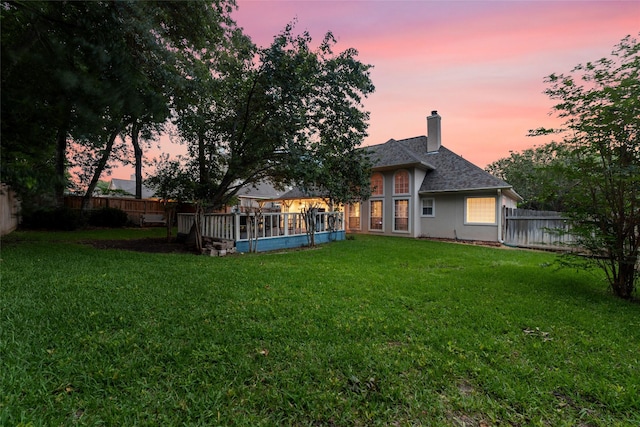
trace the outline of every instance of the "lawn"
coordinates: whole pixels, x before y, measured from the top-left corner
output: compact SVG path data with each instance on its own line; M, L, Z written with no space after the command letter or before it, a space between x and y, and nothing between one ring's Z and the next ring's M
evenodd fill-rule
M408 239L362 236L308 250L231 256L220 258L182 254L156 254L96 249L81 242L87 239L136 238L162 234L162 230L135 230L56 233L16 232L3 238L0 266L0 425L212 425L271 426L275 425L576 426L628 426L640 424L640 304L613 298L599 272L557 270L551 253L484 247Z

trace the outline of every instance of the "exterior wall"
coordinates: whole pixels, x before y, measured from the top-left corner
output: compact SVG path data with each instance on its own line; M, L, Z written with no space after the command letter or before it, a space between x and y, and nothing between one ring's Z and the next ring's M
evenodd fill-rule
M412 237L425 237L498 242L501 238L500 234L502 227L501 206L516 207L517 201L505 196L499 190L494 190L460 193L439 193L431 195L417 196L417 192L427 172L419 169L408 170L410 177L410 195L394 195L394 182L395 170L381 172L384 178L384 194L380 196L372 196L369 200L361 202L360 215L360 227L349 227L350 207L345 207L345 229L351 233L357 233ZM465 223L466 207L466 201L467 197L490 197L495 199L495 222L490 224L469 224ZM394 201L398 199L409 199L409 231L394 231ZM370 223L371 201L383 201L383 219L382 230L373 230ZM428 217L422 215L422 198L434 198L434 217Z
M14 192L5 184L0 184L0 236L8 234L17 228L19 221L20 202Z
M413 197L413 206L412 213L411 217L414 225L412 235L412 237L418 237L422 234L422 230L421 217L422 209L421 200L419 196ZM418 169L414 171L414 176L412 193L417 195L417 191L419 190L426 175L426 171Z
M409 194L394 194L394 178L397 170L378 172L383 175L384 181L384 194L380 196L376 195L372 195L370 199L362 202L360 212L360 228L350 228L347 223L346 229L350 232L395 236L416 237L420 234L418 213L420 208L415 195L424 177L424 171L412 169L402 169L409 173ZM394 230L394 218L395 200L408 199L409 203L409 207L408 230ZM382 201L383 205L383 219L382 230L371 229L371 201ZM349 217L349 207L347 206L345 210L347 221Z
M420 217L421 236L426 237L467 240L490 241L499 241L498 235L500 212L500 207L498 201L498 196L496 192L485 192L483 193L460 193L442 194L430 196L424 196L434 198L434 217ZM496 197L496 220L495 224L465 224L465 215L466 209L465 205L467 197Z

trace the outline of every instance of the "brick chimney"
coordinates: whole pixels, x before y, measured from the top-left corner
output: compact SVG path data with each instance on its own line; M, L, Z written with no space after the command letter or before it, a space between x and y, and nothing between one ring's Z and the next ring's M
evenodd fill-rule
M427 117L427 152L437 152L441 145L441 117L436 110L432 111L430 116Z

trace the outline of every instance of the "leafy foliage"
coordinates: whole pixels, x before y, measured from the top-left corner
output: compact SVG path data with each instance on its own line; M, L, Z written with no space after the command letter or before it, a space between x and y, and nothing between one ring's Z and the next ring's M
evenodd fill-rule
M332 49L336 41L329 33L317 49L313 51L309 34L293 35L293 25L288 25L268 48L259 49L238 32L229 40L231 48L219 54L215 73L204 63L194 69L197 73L192 80L199 82L197 86L188 86L177 96L175 121L182 141L188 145L194 173L198 180L197 196L211 206L218 207L228 202L242 186L268 178L277 184L310 182L335 186L332 181L320 179L330 174L316 172L320 168L338 170L335 163L343 159L357 175L366 165L356 150L366 134L368 114L362 110L362 99L374 90L369 77L369 67L356 60L357 51L350 49L336 55ZM204 85L208 90L197 90Z
M83 220L79 212L67 207L49 208L33 210L25 213L20 226L25 229L35 229L58 230L70 231L75 230L83 224Z
M551 143L517 152L511 152L509 157L500 159L488 165L486 171L499 178L511 184L524 200L519 206L526 209L557 211L565 211L565 194L570 184L562 172L563 164L566 160L561 151L562 146L556 142Z
M606 272L611 288L615 294L623 298L631 298L636 288L640 242L640 43L629 35L618 44L610 57L575 67L570 74L551 74L546 80L549 86L545 94L558 102L553 109L565 121L562 129L552 130L562 136L561 153L563 160L560 170L565 181L572 184L567 186L563 205L572 225L572 233L577 236L576 246L586 249L589 262L594 263ZM532 133L549 133L547 129L539 129Z
M2 1L2 130L3 140L2 163L3 178L24 197L30 189L44 190L50 188L42 183L52 182L59 205L65 185L69 157L73 160L68 144L72 141L91 153L89 162L79 165L87 178L86 198L90 197L102 172L109 167L117 137L128 128L137 161L142 147L137 143L138 135L168 119L171 90L184 77L179 62L179 51L197 52L203 49L215 49L226 27L233 24L229 17L232 0L180 2L86 2ZM47 165L47 169L36 166Z
M115 228L124 227L129 222L127 213L120 209L108 207L105 207L91 212L89 218L89 224L95 226L102 227Z

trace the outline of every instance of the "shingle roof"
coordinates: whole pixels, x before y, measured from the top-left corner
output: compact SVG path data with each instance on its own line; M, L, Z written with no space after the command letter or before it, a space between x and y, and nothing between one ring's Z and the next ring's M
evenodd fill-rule
M452 152L442 145L438 151L427 155L435 168L428 172L424 179L419 191L422 192L437 192L488 189L510 189L511 185L500 179L493 176L479 167Z
M399 141L391 139L385 143L373 146L365 147L369 153L369 157L376 169L391 168L414 166L429 169L433 167L426 162L422 156L415 151L415 145L420 146L424 141L423 150L426 153L426 137L418 137Z
M256 183L247 185L238 191L237 196L249 198L262 199L275 199L280 197L285 191L281 191L275 188L275 187L270 181L264 180Z
M113 190L122 190L126 192L133 197L136 192L136 180L128 180L124 179L112 178L109 188ZM155 190L148 187L143 184L141 197L147 199L155 196Z
M438 151L427 153L427 136L422 136L401 140L390 140L386 143L374 146L366 147L369 151L374 170L380 170L412 166L425 168L427 172L419 190L420 193L440 192L489 189L511 189L511 185L497 178L443 146Z
M307 199L320 198L324 196L320 192L311 190L310 191L306 191L300 187L295 187L283 194L280 198L284 200L287 199Z

